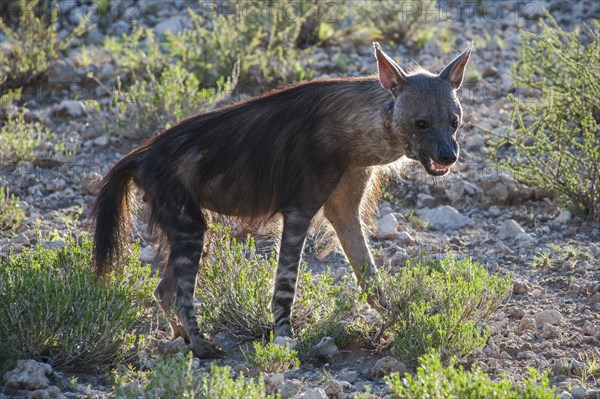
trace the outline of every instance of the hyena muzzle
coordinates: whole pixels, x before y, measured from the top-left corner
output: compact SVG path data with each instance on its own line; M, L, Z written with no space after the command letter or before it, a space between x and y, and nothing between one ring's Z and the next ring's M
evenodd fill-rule
M276 336L292 336L290 316L295 291L298 268L308 228L314 216L321 210L333 227L361 287L365 290L376 270L365 233L364 213L366 205L373 195L381 167L405 157L419 161L430 175L444 175L460 155L456 135L462 119L462 110L455 91L462 85L465 67L471 54L471 45L438 74L420 70L406 73L374 43L378 74L372 77L319 80L297 85L190 118L149 139L114 165L102 181L92 212L95 222L95 267L98 275L104 275L118 260L129 235L132 182L143 191L149 212L150 226L160 233L170 251L161 282L155 292L164 310L174 309L182 328L178 331L188 339L196 356L204 358L218 355L218 349L203 338L195 316L193 296L207 225L204 211L251 219L268 219L277 214L283 215L283 226L272 306ZM368 302L377 309L385 308L385 298L373 293Z

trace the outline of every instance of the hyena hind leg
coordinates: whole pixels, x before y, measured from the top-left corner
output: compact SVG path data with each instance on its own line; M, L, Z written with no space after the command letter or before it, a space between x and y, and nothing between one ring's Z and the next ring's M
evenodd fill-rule
M297 279L298 269L308 229L315 212L290 211L283 214L284 223L281 241L280 254L276 273L274 294L272 300L272 309L275 328L274 327L274 336L292 336L291 319L291 310L294 299Z
M178 320L177 316L173 313L173 309L177 291L177 279L173 272L174 269L167 267L158 286L154 292L154 296L167 316L168 316L173 340L179 337L183 337L186 343L191 343L190 338L182 324Z
M197 321L193 303L194 290L204 241L204 234L206 230L206 223L199 209L192 205L185 205L179 214L169 214L164 220L169 223L160 223L168 238L171 249L165 276L156 290L164 310L173 308L181 325L171 319L171 325L174 335L181 335L188 339L191 344L194 355L200 358L218 357L223 353L220 349L203 338Z

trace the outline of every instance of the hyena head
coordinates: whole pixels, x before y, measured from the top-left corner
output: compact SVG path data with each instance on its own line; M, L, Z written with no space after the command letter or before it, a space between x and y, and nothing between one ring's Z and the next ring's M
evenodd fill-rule
M472 44L459 56L451 62L438 74L420 70L409 74L402 70L389 56L382 51L378 43L373 43L378 65L379 79L382 86L390 91L393 98L384 108L383 114L391 134L399 136L405 147L405 156L419 161L430 175L439 176L446 174L450 166L456 162L459 156L459 146L456 139L457 132L462 120L462 109L455 92L462 84L465 68L471 54Z

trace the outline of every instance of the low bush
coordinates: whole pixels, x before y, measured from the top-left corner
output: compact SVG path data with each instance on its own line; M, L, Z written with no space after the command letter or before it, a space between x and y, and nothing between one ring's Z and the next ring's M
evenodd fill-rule
M540 373L532 368L528 368L528 374L520 384L514 385L506 375L497 381L492 381L488 375L478 368L468 371L464 370L462 366L456 368L454 361L451 361L448 367L444 367L439 355L430 353L418 359L420 364L415 375L406 374L404 377L396 373L384 379L392 391L391 399L451 399L455 398L468 399L477 399L481 398L490 399L552 399L557 398L554 388L550 387L547 373Z
M0 47L0 87L17 88L31 78L46 70L52 61L57 59L63 51L69 47L75 38L81 36L86 30L86 19L82 18L78 27L75 28L67 38L59 39L57 25L59 7L46 1L34 0L18 0L18 8L11 7L11 11L17 10L19 15L18 21L13 29L8 22L0 18L0 32L6 36L6 44Z
M137 398L141 397L149 399L172 398L209 399L276 399L278 395L268 395L265 390L265 385L261 375L258 379L247 379L242 375L236 378L231 377L231 370L228 366L220 367L211 363L209 373L202 372L194 367L192 355L189 353L188 357L180 356L168 359L160 359L150 371L144 372L131 372L117 378L117 387L114 394L118 398Z
M515 175L518 180L531 186L566 197L570 203L593 219L600 220L600 24L596 19L588 26L576 26L571 33L564 30L548 15L545 21L541 22L541 31L537 33L524 32L521 38L522 42L519 58L512 71L515 85L523 96L509 95L514 104L507 135L499 136L495 150L495 164ZM505 151L508 146L514 151Z
M114 95L113 105L117 118L119 128L123 130L123 135L130 136L150 135L156 131L166 128L185 118L204 111L215 105L215 101L219 96L219 92L227 90L228 82L221 80L218 84L218 89L212 88L201 89L199 81L194 74L189 72L178 63L167 66L157 79L150 73L148 80L137 81L125 91L117 90Z
M10 194L8 188L0 186L0 231L7 230L13 232L20 227L25 218L25 212L18 206L19 198L13 194Z
M228 229L216 226L211 230L215 241L209 257L205 260L198 277L198 297L201 301L198 306L198 311L204 327L210 334L226 331L244 339L267 338L273 328L271 305L274 279L277 263L274 254L265 257L257 252L253 238L249 236L245 242L241 242L230 236ZM328 273L315 276L307 270L303 263L299 271L299 282L292 314L292 323L296 336L301 339L310 337L311 342L317 340L344 320L353 320L350 316L359 304L355 301L356 289L346 285L333 284L333 280Z
M243 352L244 357L251 366L262 372L273 373L282 373L291 368L298 368L300 364L297 356L299 352L290 348L290 344L282 345L273 342L273 334L271 334L271 338L269 342L253 342L253 350L248 349Z
M140 320L151 298L156 282L150 275L150 267L142 267L136 259L139 251L127 260L122 271L111 274L103 281L96 278L90 268L92 243L85 238L79 243L68 239L62 249L54 250L41 247L25 251L18 255L10 254L0 265L0 351L2 358L0 369L10 367L12 362L20 358L32 358L49 363L62 369L88 370L111 364L128 356L128 352L145 339L137 330L142 327Z
M26 122L23 113L18 114L10 117L0 126L0 163L5 164L13 164L20 161L41 162L49 160L57 160L70 157L74 155L78 148L78 144L71 138L60 136L47 127L38 122Z
M507 297L511 290L510 277L501 277L489 275L483 266L468 259L456 260L451 255L440 261L419 260L410 261L393 276L382 269L377 279L378 285L388 302L388 312L383 317L394 335L392 350L395 356L411 363L415 363L419 357L434 349L444 361L452 357L462 358L482 348L487 340L487 333L480 324L486 321Z

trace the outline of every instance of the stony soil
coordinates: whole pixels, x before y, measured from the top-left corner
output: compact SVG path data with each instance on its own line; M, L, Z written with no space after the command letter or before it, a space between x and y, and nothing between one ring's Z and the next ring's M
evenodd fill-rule
M371 240L381 262L391 262L393 266L402 266L408 258L416 256L443 256L450 251L460 257L468 256L485 265L490 272L511 273L514 284L513 294L501 308L490 323L492 335L486 347L469 359L469 363L478 365L494 376L505 371L517 381L524 375L527 366L554 371L551 380L563 398L600 398L600 377L581 378L581 370L600 357L600 225L568 211L553 197L517 183L511 176L497 171L488 158L492 136L478 130L477 125L500 133L508 120L511 107L505 95L516 90L508 73L518 54L520 31L535 31L544 6L566 27L572 27L600 14L600 3L584 1L490 2L486 15L472 14L466 9L457 14L450 1L439 2L449 12L429 22L435 25L445 24L457 38L451 54L445 54L435 40L428 42L421 51L397 46L388 51L403 65L408 67L414 62L437 71L471 40L475 40L476 49L468 69L480 71L461 91L466 123L462 135L462 160L444 179L430 179L418 165L409 169L396 181L387 186L395 200L381 202L377 233ZM70 228L88 230L85 218L93 198L95 184L108 167L139 142L102 131L102 111L88 109L66 91L40 104L32 97L27 103L27 118L40 121L62 134L76 134L82 145L74 158L66 162L42 167L25 162L1 169L0 186L8 185L22 200L20 206L28 213L24 225L16 232L0 232L0 252L43 244L60 245L60 232ZM304 364L299 370L267 378L270 385L283 388L287 396L318 398L350 398L369 384L377 397L389 394L381 377L390 369L404 367L385 353L363 350L340 350L325 364ZM371 74L376 70L369 43L360 44L350 32L325 46L315 48L310 67L316 69L318 77ZM140 22L159 30L185 24L185 1L172 1L153 8L133 1ZM78 375L80 382L90 384L92 390L63 388L66 397L104 397L111 394L103 376ZM74 66L73 73L81 79L90 71L106 84L119 73L118 65L108 62L81 69L75 53L65 61ZM83 41L99 44L105 35L130 32L130 19L119 19L93 30ZM60 382L71 377L39 367L37 377L50 376L46 386L61 386ZM309 254L310 263L317 270L327 264L344 268L342 257L335 255L322 261ZM219 361L241 371L246 367L243 361L235 357ZM553 261L549 264L536 264L534 256L546 252ZM411 210L429 225L424 227L405 212ZM58 75L69 69L62 61L54 66ZM143 257L151 259L152 247L143 250ZM72 25L69 20L60 20L66 32ZM346 57L344 70L340 70L340 53ZM82 2L73 2L75 13ZM572 365L570 373L562 364Z

